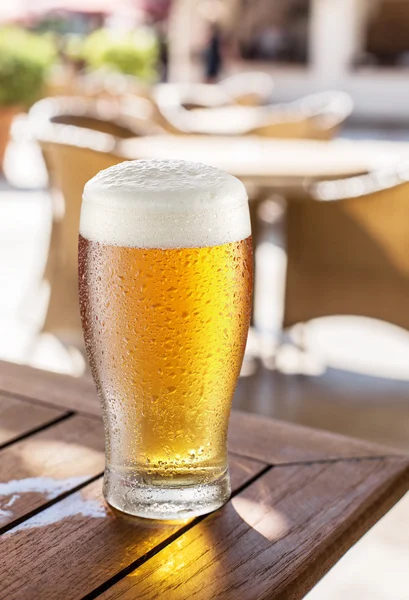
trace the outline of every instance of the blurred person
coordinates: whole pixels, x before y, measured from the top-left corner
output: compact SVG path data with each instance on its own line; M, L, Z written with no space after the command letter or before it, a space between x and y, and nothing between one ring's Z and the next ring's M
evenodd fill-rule
M222 36L220 26L216 23L210 23L210 30L207 42L203 54L205 73L205 80L209 83L214 83L217 79L223 67L222 46Z
M158 41L159 52L160 72L160 82L167 82L168 78L169 49L168 39L167 24L165 21L156 22L155 29Z

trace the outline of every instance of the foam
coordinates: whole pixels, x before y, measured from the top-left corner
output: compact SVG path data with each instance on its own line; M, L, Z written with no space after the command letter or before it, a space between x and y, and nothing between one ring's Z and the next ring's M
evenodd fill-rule
M236 178L211 166L179 160L126 161L100 172L85 185L80 224L80 234L89 240L111 245L152 248L197 247L215 246L248 238L251 233L247 194L244 185Z

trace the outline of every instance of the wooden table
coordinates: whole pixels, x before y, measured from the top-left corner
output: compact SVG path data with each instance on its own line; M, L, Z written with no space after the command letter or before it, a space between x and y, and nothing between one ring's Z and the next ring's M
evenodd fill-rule
M296 140L278 140L253 136L224 137L220 136L174 136L169 135L134 138L121 142L118 149L121 155L128 159L181 159L207 163L225 170L249 183L269 187L282 187L302 185L306 180L318 180L339 178L367 172L398 163L409 158L409 144L405 142L365 141L347 140L341 139L330 141Z
M254 599L262 598L294 600L302 597L362 534L382 516L409 488L409 459L389 449L330 434L294 426L233 411L229 436L230 464L233 492L231 501L216 513L189 521L162 523L120 516L107 507L102 498L101 481L104 464L102 426L93 383L0 362L0 438L1 448L0 477L1 527L0 598L10 600L67 600L84 598L123 599Z

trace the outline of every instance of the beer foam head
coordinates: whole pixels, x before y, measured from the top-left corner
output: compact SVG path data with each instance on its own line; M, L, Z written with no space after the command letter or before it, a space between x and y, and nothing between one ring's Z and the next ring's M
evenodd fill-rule
M244 185L236 178L216 168L203 164L177 160L139 160L123 162L100 172L86 184L84 191L80 227L80 234L90 240L112 245L135 247L196 247L213 246L244 239L251 234L247 195Z

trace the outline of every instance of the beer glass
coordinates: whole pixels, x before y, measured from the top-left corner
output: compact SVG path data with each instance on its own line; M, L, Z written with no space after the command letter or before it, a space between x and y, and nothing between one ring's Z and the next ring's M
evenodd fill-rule
M79 243L79 297L87 354L102 406L106 440L106 466L104 480L104 495L110 505L128 514L157 519L185 518L210 512L226 502L230 494L227 458L227 431L231 402L241 367L249 325L252 293L252 248L248 201L244 186L239 180L213 167L182 161L141 161L126 162L102 171L85 185L81 215Z

